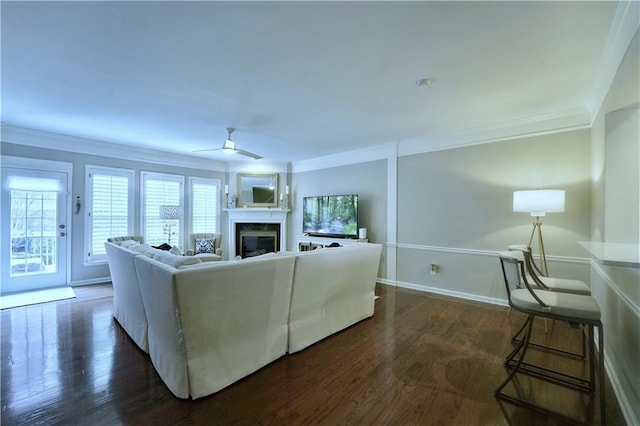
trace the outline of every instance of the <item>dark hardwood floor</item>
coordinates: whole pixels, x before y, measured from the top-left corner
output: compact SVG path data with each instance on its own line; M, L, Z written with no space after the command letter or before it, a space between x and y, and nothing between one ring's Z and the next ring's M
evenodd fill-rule
M375 315L298 353L285 356L246 378L211 396L195 400L176 399L158 377L147 355L138 349L111 316L111 285L76 287L77 299L4 310L1 314L1 422L7 425L63 424L67 425L136 424L296 424L499 425L565 425L563 420L496 401L493 391L507 375L502 363L511 348L510 336L525 318L514 312L508 317L504 308L378 285ZM560 411L584 424L600 424L597 399L523 376L519 379L520 391L545 407ZM556 323L547 335L537 323L536 337L578 347L578 333L564 324ZM551 358L542 352L530 351L535 360L581 373L585 364L575 360ZM611 387L607 382L607 425L625 425Z

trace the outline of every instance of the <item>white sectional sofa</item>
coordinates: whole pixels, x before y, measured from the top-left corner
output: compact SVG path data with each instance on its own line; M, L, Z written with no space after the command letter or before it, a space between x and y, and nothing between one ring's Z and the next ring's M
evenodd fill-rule
M177 270L150 258L137 256L135 263L146 313L149 321L149 344L152 363L167 386L176 396L198 398L215 392L259 369L285 354L287 347L287 325L291 288L290 284L295 262L295 257L276 257L238 262L220 262L201 268Z
M169 257L148 252L132 243L107 245L110 267L114 278L114 316L135 341L147 342L147 351L156 370L169 389L179 398L199 398L218 391L286 354L295 352L374 314L374 290L382 246L377 244L359 244L345 247L320 249L312 252L293 252L273 254L237 261L184 264L189 256ZM136 287L140 298L133 304L134 296L125 302L120 296L116 307L116 292L123 296L122 285ZM133 336L130 329L141 335L144 327L147 337L142 339ZM133 327L132 318L145 322L143 327ZM113 255L116 250L125 252L126 256ZM135 278L129 276L133 268Z
M293 353L299 351L316 342L359 321L372 316L374 312L374 292L382 246L378 244L356 244L349 246L334 248L328 248L298 253L294 275L289 321L289 339L288 352Z
M143 306L133 260L138 253L133 251L114 242L106 242L105 246L113 288L113 316L132 339L144 352L148 353L147 321Z
M141 297L140 290L133 260L135 256L143 254L147 256L159 258L176 267L203 262L203 258L176 256L165 251L154 249L143 243L143 238L138 236L110 238L105 244L106 251L114 293L113 298L113 316L143 352L149 353L148 336L148 324Z

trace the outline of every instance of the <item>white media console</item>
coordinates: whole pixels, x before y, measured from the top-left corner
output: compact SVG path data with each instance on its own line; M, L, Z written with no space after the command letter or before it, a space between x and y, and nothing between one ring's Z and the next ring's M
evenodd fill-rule
M296 238L297 251L308 251L327 246L333 243L337 243L341 246L345 246L368 242L367 238L360 239L338 238L322 237L303 235L297 235Z

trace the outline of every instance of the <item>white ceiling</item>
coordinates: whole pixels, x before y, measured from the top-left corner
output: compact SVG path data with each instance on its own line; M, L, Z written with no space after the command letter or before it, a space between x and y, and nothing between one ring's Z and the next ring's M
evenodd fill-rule
M442 135L474 128L507 128L508 124L542 120L546 117L574 117L571 125L589 124L597 82L619 4L615 2L13 2L2 1L2 120L4 124L213 159L226 159L222 153L191 154L193 150L219 147L226 137L225 127L237 127L233 137L238 147L264 156L267 161L298 161L400 141L419 140L427 146L442 144ZM418 87L415 82L423 77L433 80L429 87Z

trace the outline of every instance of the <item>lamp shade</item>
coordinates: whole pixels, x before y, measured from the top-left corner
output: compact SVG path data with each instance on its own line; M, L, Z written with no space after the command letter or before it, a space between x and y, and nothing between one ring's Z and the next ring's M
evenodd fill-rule
M175 219L180 219L180 206L176 205L160 205L159 209L159 213L160 219L168 220Z
M521 191L515 191L513 195L513 212L529 212L533 216L539 217L543 216L547 213L564 212L565 208L565 190L525 190Z

